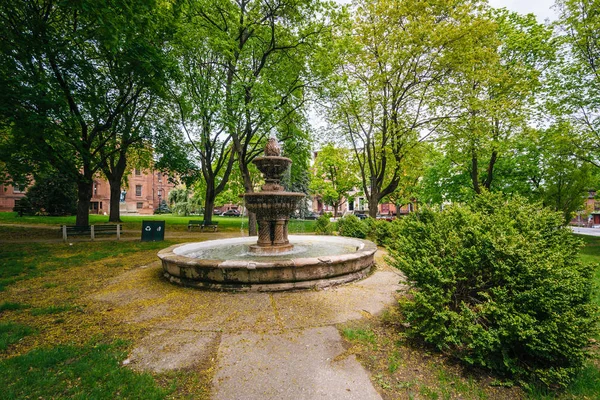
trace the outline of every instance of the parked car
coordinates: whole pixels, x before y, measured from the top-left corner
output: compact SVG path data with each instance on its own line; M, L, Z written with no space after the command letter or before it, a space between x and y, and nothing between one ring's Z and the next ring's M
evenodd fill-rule
M314 212L309 212L305 214L304 219L307 220L315 220L319 218L319 214Z
M240 212L236 210L232 209L231 209L222 213L221 216L231 216L238 217L240 216Z
M362 220L366 219L368 216L366 214L362 213L355 213L355 216Z

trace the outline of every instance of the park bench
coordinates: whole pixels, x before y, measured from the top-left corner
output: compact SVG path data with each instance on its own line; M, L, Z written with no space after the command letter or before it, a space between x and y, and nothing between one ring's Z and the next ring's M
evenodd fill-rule
M199 227L201 231L204 231L204 228L212 228L214 232L216 232L218 227L218 221L213 221L209 223L205 221L195 220L190 220L188 224L188 232L189 230L190 232L193 227Z
M63 225L61 228L62 235L64 241L67 241L68 236L90 236L91 240L94 240L96 235L105 235L116 234L117 241L120 239L121 229L121 224L96 224L98 225L79 226L75 226Z

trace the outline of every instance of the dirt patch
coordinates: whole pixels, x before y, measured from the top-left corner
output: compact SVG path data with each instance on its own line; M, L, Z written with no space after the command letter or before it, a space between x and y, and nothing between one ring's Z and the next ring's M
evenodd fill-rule
M129 358L123 362L136 370L149 371L159 373L193 367L204 369L211 367L215 362L218 345L220 341L220 333L212 332L200 332L181 330L153 330L145 337L139 341L131 352Z

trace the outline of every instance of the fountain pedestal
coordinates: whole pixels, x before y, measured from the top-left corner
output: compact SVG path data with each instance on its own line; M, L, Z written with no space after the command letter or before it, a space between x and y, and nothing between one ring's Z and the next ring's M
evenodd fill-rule
M258 221L258 232L259 238L256 245L249 246L250 252L260 254L266 254L281 253L293 250L293 245L289 243L288 236L288 220L283 218L276 220L264 220Z
M288 242L288 228L289 216L295 209L298 201L304 197L303 193L286 192L279 183L283 175L292 163L291 159L280 156L280 149L275 138L270 138L265 148L265 156L256 158L253 162L262 173L266 182L262 187L262 192L244 194L247 209L256 214L258 225L258 242L248 248L251 253L262 254L279 254L293 250L293 245Z

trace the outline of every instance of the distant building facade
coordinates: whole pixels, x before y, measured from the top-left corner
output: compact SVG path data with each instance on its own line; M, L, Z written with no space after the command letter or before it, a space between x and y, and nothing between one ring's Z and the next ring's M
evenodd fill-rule
M168 195L175 186L169 179L167 175L157 171L150 171L135 169L128 179L128 186L122 188L119 206L122 215L128 214L151 215L163 200L168 201ZM110 214L110 186L107 180L99 177L94 180L90 205L90 214ZM0 211L13 211L16 201L25 196L26 188L22 187L18 188L10 185L0 185Z

